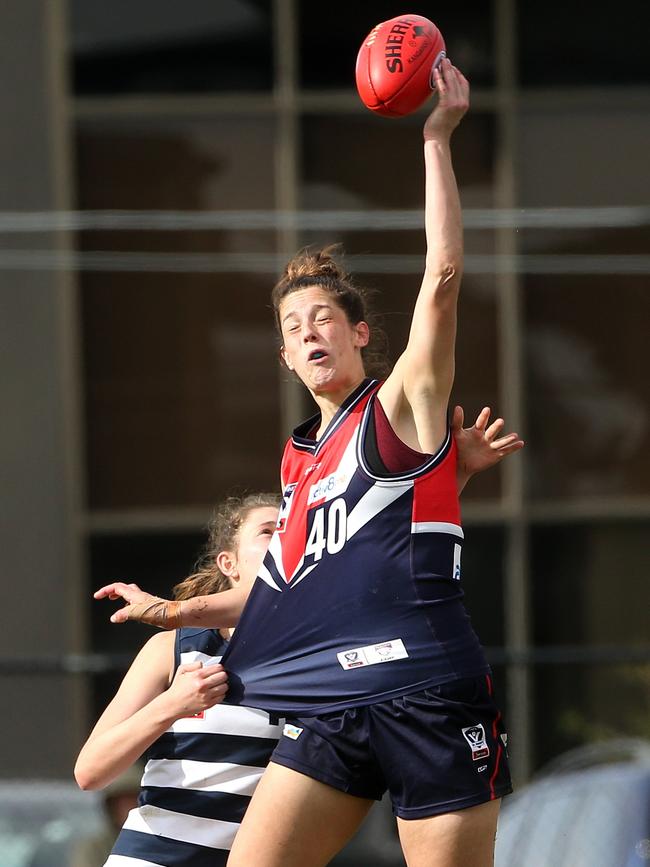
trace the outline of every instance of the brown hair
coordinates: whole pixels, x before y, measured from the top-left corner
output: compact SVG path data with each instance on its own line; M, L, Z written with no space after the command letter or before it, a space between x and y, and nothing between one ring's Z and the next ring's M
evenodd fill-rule
M256 493L240 496L230 496L217 507L208 526L208 539L203 553L195 566L195 571L173 588L174 599L183 600L197 596L220 592L230 588L230 580L217 568L216 557L222 550L235 550L239 531L250 513L257 508L270 507L280 508L280 495L272 493Z
M319 249L304 247L288 262L280 279L272 290L271 298L277 329L281 335L280 305L289 294L303 288L318 286L333 295L337 304L345 313L350 324L355 325L363 320L370 326L370 343L361 350L364 367L368 374L380 378L386 376L389 371L386 335L377 323L377 316L369 310L367 290L355 284L341 261L342 245L335 244Z

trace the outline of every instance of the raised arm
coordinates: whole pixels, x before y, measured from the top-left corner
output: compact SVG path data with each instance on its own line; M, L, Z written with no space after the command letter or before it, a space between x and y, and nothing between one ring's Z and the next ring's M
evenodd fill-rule
M438 103L426 122L424 129L426 262L424 276L415 306L407 347L379 392L379 397L394 430L403 441L417 451L435 453L446 437L446 413L454 376L454 354L456 331L456 310L463 263L463 240L460 202L451 159L450 138L469 106L469 85L462 74L446 59L440 69L435 70Z
M101 716L79 754L74 771L78 785L83 789L100 789L107 785L134 763L155 740L178 718L195 714L221 701L227 690L227 677L221 665L202 667L200 662L181 665L172 679L174 663L174 632L154 635L143 647L125 676L115 696Z

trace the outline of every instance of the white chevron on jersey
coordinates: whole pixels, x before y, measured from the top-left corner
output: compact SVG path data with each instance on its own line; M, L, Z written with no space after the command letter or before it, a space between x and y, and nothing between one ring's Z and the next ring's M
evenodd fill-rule
M273 559L275 566L283 580L287 583L287 578L285 574L282 557L281 534L277 533L273 534L268 550ZM304 556L303 556L296 571L298 571L304 560ZM272 580L270 573L266 572Z
M398 484L385 485L376 482L359 501L349 514L347 522L347 539L351 538L364 526L408 490L413 487L413 483L409 481Z
M310 566L291 583L290 589L292 589L303 580L306 576L310 574L310 572L314 570L318 564L316 562Z
M273 589L281 593L281 588L277 586L277 585L272 576L264 564L262 564L259 569L257 576ZM284 577L284 575L281 564L279 569L282 576ZM272 539L276 538L275 534ZM281 557L280 559L280 565L281 563Z
M229 763L209 762L185 759L152 759L147 762L141 786L167 787L176 789L199 790L205 792L219 792L251 796L265 768Z
M239 828L239 823L187 815L149 805L145 805L130 812L124 824L123 829L160 836L216 849L230 849L235 836Z

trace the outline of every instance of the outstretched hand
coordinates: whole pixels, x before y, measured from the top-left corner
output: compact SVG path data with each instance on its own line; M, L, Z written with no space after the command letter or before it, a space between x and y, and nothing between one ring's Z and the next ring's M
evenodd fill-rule
M446 58L432 71L438 96L436 106L425 122L423 133L425 140L431 140L443 137L447 140L469 108L469 83L463 74Z
M180 628L180 602L174 602L166 600L143 591L135 584L128 584L121 582L115 582L101 588L93 594L95 599L123 599L127 604L112 614L110 620L114 623L123 623L129 620L138 621L166 629Z
M479 413L473 426L464 429L464 412L461 406L456 406L453 413L451 427L458 449L458 477L465 482L471 475L489 468L500 462L504 457L522 449L525 443L515 431L499 437L505 423L501 417L488 425L491 411L490 407L484 407Z

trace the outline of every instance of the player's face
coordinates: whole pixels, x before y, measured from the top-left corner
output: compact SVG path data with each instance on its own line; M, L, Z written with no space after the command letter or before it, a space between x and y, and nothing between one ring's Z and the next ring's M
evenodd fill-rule
M304 384L316 394L342 390L355 386L365 376L360 349L368 343L369 334L367 324L363 322L352 325L332 294L324 289L314 286L295 291L284 298L279 309L283 343L282 356L288 368L296 373Z
M256 577L267 550L278 519L278 508L271 506L265 506L251 509L241 526L238 535L236 552L236 563L237 585L250 589Z

